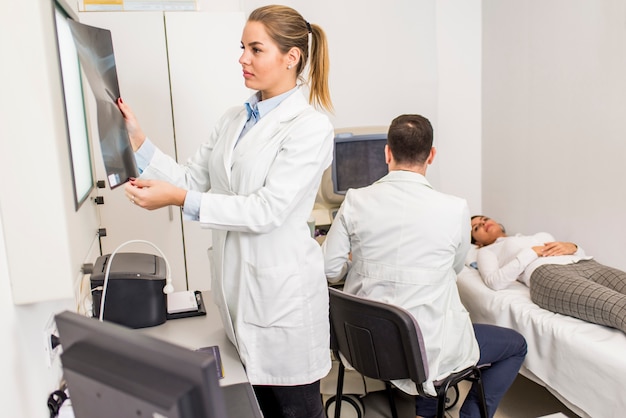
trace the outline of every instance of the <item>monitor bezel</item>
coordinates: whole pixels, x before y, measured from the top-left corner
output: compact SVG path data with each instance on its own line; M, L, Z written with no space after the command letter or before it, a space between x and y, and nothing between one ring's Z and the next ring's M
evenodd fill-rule
M192 415L176 414L163 416L182 418L220 418L226 416L225 401L217 373L217 359L210 353L191 350L114 323L100 320L69 311L64 311L54 316L62 349L61 362L74 412L77 418L82 418L81 413L91 418L113 416L120 406L119 402L131 402L139 408L144 408L147 401L142 396L151 391L150 387L146 387L146 377L134 374L124 376L126 392L121 395L111 391L110 381L101 377L109 372L104 369L106 361L98 361L97 356L124 360L129 363L143 365L138 369L163 376L171 376L172 382L187 381L193 388L193 393L202 395L193 397L195 410ZM86 393L83 386L76 388L76 383L87 381L96 389L93 393ZM153 416L153 412L163 414L162 406L154 405L153 411L146 412L146 416ZM167 378L153 383L160 386L155 391L162 390ZM176 387L180 388L180 383L172 385L172 396L176 397ZM94 357L93 361L85 361L85 356L90 354ZM104 395L117 399L103 399Z

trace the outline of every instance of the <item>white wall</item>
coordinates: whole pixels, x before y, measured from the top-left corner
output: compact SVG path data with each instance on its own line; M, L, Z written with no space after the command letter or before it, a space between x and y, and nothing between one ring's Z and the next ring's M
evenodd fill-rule
M440 183L435 185L441 191L463 197L467 200L471 211L478 212L482 211L481 192L481 151L480 144L482 133L481 113L482 29L481 0L447 0L437 2L437 43L439 84L438 89L438 125L435 134L439 165Z
M330 85L335 111L331 120L337 129L358 126L387 126L395 116L405 113L418 113L428 118L434 126L435 144L439 152L427 175L430 182L439 190L466 198L471 207L480 210L480 172L479 168L480 114L480 38L480 0L444 0L434 1L396 0L381 2L376 0L348 1L318 0L293 0L280 2L298 10L309 22L319 24L327 33L330 52ZM247 13L268 1L242 0L243 11Z
M626 3L620 0L578 0L514 1L484 0L483 5L484 50L483 65L483 211L504 223L510 232L533 233L543 231L551 232L558 240L576 242L599 261L626 270L626 215L626 163L626 125L623 121L626 113Z
M292 0L280 2L295 8L309 21L320 25L328 34L331 63L330 83L335 112L331 119L337 129L359 126L387 126L394 117L404 113L419 113L430 119L435 131L435 145L439 152L427 175L429 181L439 190L466 198L471 209L480 212L481 208L480 150L481 124L481 0L394 0L387 2L373 0L336 2L331 0ZM226 1L198 0L200 10L230 11L233 4ZM257 0L241 0L241 10L247 14L255 8L269 3Z
M0 330L5 337L7 354L0 359L3 393L8 400L2 415L26 418L48 416L45 404L48 394L55 389L59 376L58 365L50 369L44 364L42 328L54 312L75 307L75 301L69 296L81 262L93 252L93 235L82 227L83 215L72 217L71 188L69 181L69 160L60 129L58 70L54 64L54 35L51 22L51 4L44 0L22 0L4 5L0 18L0 39L4 65L0 69L5 86L0 112L1 141L23 141L19 147L3 146L2 151L20 149L0 154L3 164L11 159L9 167L22 167L3 178L0 200ZM437 188L467 197L473 207L479 206L480 172L474 161L466 161L465 153L479 147L480 127L473 114L480 109L480 97L476 93L480 63L480 1L446 0L396 0L388 2L351 0L339 2L295 0L287 3L297 8L310 22L320 24L328 33L331 51L331 87L336 110L333 120L337 128L359 125L386 125L399 113L420 113L430 118L435 128L439 156L428 176ZM28 263L27 275L47 270L52 280L67 280L69 288L58 299L17 306L11 294L11 283L21 279L9 264L16 258ZM203 10L248 12L261 3L249 0L199 0ZM16 247L25 249L19 257L7 255ZM42 262L47 257L60 268L51 269ZM23 237L16 236L16 224L19 220ZM50 202L40 197L54 200L54 207L49 210Z
M52 2L30 0L3 4L0 20L0 47L4 62L0 69L0 78L3 82L3 99L0 105L0 298L0 333L3 337L3 355L0 361L2 377L0 387L8 400L3 407L2 415L9 417L47 417L46 396L59 385L60 371L58 363L49 369L44 356L43 331L52 314L65 309L75 309L74 284L80 272L80 266L92 247L97 225L96 213L88 201L81 212L75 213L71 181L69 152L63 119L61 87L53 26Z

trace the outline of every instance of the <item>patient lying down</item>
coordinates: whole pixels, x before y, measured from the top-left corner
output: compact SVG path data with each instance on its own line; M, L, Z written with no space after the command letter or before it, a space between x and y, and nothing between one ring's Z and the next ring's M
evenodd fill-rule
M531 300L539 306L550 311L574 317L591 322L619 329L626 333L626 272L600 264L585 254L583 250L574 243L566 242L557 242L550 234L542 232L532 235L521 235L507 236L501 224L485 216L479 215L472 217L472 242L478 246L477 263L479 272L486 285L496 291L505 288L511 283L517 280L529 286Z

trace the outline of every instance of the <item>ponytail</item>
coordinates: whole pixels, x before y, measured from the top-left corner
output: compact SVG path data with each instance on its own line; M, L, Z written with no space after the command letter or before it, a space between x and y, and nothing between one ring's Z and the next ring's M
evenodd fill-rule
M250 15L248 20L262 23L265 27L268 34L276 43L283 53L287 53L291 48L296 47L301 51L301 59L296 69L297 75L300 79L302 74L308 60L310 64L309 69L308 81L310 88L309 101L312 105L332 111L333 107L330 95L328 79L329 75L329 58L326 34L319 25L308 23L296 10L289 7L280 5L270 5L255 9ZM311 52L309 61L309 33L311 37Z

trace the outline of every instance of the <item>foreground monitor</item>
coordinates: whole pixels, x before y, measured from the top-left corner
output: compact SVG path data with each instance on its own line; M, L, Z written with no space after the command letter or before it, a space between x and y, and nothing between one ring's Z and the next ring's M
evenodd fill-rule
M80 418L143 417L191 418L222 418L227 416L224 397L217 373L217 360L210 353L193 351L149 336L129 328L66 311L56 315L55 319L63 352L61 358L63 370L75 416Z
M385 159L384 149L387 142L387 133L355 135L348 133L336 134L334 141L334 156L332 166L333 192L344 196L348 189L367 186L378 180L388 173L388 168Z

